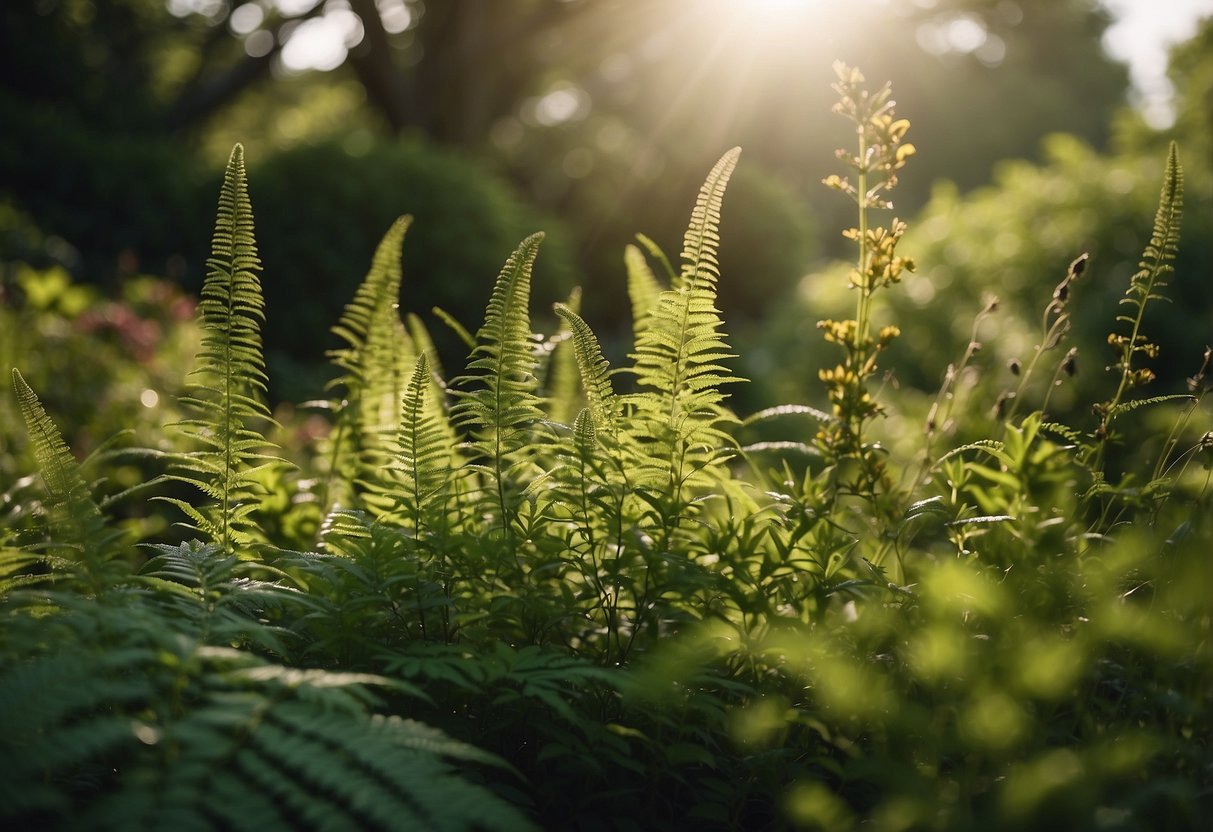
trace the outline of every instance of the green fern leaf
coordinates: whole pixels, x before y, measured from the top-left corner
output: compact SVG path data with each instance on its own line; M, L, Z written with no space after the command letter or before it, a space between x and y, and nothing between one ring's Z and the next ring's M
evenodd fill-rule
M685 483L718 455L714 450L731 441L719 426L733 418L720 406L725 396L719 388L724 384L738 381L721 362L733 357L721 332L722 322L715 304L719 273L716 256L720 213L724 192L741 150L735 148L724 155L712 169L697 198L683 246L683 269L672 288L660 293L648 323L638 339L633 359L640 392L627 398L644 427L632 432L636 435L656 438L648 455L655 486L667 487L677 503Z
M82 570L93 592L101 590L116 576L114 559L120 554L123 535L110 530L59 430L46 412L39 398L26 382L18 370L13 368L12 377L18 405L48 496L49 521L55 540L50 555L38 558L41 563ZM29 564L23 557L9 562L10 569Z
M0 818L6 828L336 830L416 828L437 830L532 829L525 816L481 784L485 773L510 771L501 760L418 722L376 714L380 689L410 695L414 686L371 674L302 670L268 663L249 652L209 645L182 631L142 593L120 603L82 605L64 597L64 610L55 615L9 614L6 633L19 636L0 645ZM474 765L486 769L468 777L461 771Z
M400 318L397 307L402 280L401 258L403 242L412 218L406 215L396 220L379 243L366 276L333 331L348 345L328 353L335 364L346 372L333 383L343 389L343 400L332 404L337 416L328 456L329 466L323 497L325 503L353 504L356 500L355 484L360 483L374 492L382 470L389 462L399 423L399 402L417 351Z
M215 503L187 513L193 525L229 553L256 539L256 527L248 520L254 498L260 488L255 476L259 468L277 461L265 452L273 447L253 425L272 423L264 397L266 380L260 332L264 306L258 274L260 270L242 146L234 146L221 189L210 258L198 308L203 337L195 368L186 379L190 394L181 401L198 416L178 423L178 428L203 448L181 456L171 476L198 488Z
M402 398L400 423L395 456L388 472L393 484L385 490L384 496L391 504L392 517L401 516L408 521L407 527L420 537L447 499L446 491L450 476L454 452L448 424L440 406L434 402L435 391L426 357L424 353L417 358Z
M1173 401L1185 401L1189 402L1196 401L1196 397L1190 394L1170 394L1159 396L1130 400L1122 403L1111 409L1108 414L1109 423L1115 417L1142 407L1155 405Z
M420 317L412 312L406 316L406 324L418 355L425 355L432 376L439 389L445 391L445 385L443 381L445 377L438 353L428 329Z
M575 359L587 405L597 424L607 426L613 424L618 414L619 403L610 383L609 364L603 356L598 340L591 329L572 307L557 303L554 307L556 312L565 322L570 332L572 352Z
M550 350L547 390L549 419L560 424L569 424L581 407L579 395L579 373L572 332L565 318L558 332L549 342ZM580 310L581 292L580 287L574 287L564 307L576 313Z
M12 371L13 384L19 407L42 477L52 501L73 507L72 514L84 518L99 516L99 512L81 475L77 464L57 427L48 415L36 393L30 387L15 367Z
M637 246L630 244L625 247L624 257L627 276L627 287L632 310L634 345L638 343L643 332L647 328L649 319L657 303L657 299L663 288L654 274L643 254Z
M518 481L525 480L530 468L531 428L543 419L536 393L535 363L528 307L532 269L543 234L537 233L525 239L507 261L496 281L483 324L477 335L468 370L457 382L474 386L474 390L458 392L459 400L453 411L456 422L468 428L472 435L471 450L485 463L478 469L490 476L499 522L509 537Z
M647 252L654 259L660 264L665 275L666 283L671 286L677 281L678 276L664 252L657 243L650 238L643 234L638 233L635 238Z
M356 383L364 381L366 357L362 354L375 323L376 317L381 315L384 308L394 308L398 301L402 280L401 257L404 237L413 220L411 216L405 215L398 218L384 235L375 252L369 272L356 291L355 296L346 307L333 332L345 341L348 346L328 352L330 357L336 365L344 369L353 378L340 380L348 384L351 380Z
M440 307L434 306L431 311L441 321L448 326L457 337L466 345L467 349L472 350L476 349L476 341L463 325L449 313Z
M742 424L748 426L774 418L789 415L804 415L820 422L832 422L836 418L830 414L810 406L793 404L785 404L767 408L752 414L744 419Z
M1164 276L1173 271L1172 264L1177 254L1183 203L1183 173L1178 161L1178 146L1172 141L1169 149L1159 203L1154 222L1151 238L1139 263L1139 272L1133 277L1129 291L1142 304L1154 295L1156 290L1165 286Z

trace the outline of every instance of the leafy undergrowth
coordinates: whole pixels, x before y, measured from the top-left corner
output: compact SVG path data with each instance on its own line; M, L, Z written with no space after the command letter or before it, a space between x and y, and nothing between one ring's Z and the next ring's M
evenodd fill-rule
M880 353L900 334L873 302L915 264L897 251L906 223L875 224L912 151L887 87L870 92L858 72L839 66L837 111L855 122L858 150L839 152L850 171L825 182L856 203L855 318L817 324L841 358L821 374L830 411L792 403L740 419L726 407L732 357L716 303L719 214L739 150L720 158L697 197L677 269L648 237L626 250L635 342L628 367L611 369L574 296L555 306L556 333L533 335L529 283L543 235L526 238L503 267L476 335L441 314L469 343L468 366L448 382L420 317L397 312L407 217L393 224L335 329L340 377L317 403L329 429L289 462L266 436L281 435L265 406L260 268L241 148L229 161L199 311L202 343L156 476L137 486L156 495L150 509L189 527L188 539L139 539L72 454L37 394L14 369L16 400L43 482L9 490L0 531L0 761L0 808L6 828L845 829L1187 829L1213 811L1210 471L1208 357L1185 394L1152 394L1147 307L1164 294L1177 245L1183 178L1172 150L1153 234L1108 337L1116 358L1090 424L1061 425L1048 415L1049 393L1068 376L1069 284L1084 277L1086 257L1076 258L1044 310L1042 337L1012 396L979 404L955 398L973 348L951 365L912 455L889 454L880 431L895 403L878 397ZM1138 418L1145 409L1172 417L1163 437Z

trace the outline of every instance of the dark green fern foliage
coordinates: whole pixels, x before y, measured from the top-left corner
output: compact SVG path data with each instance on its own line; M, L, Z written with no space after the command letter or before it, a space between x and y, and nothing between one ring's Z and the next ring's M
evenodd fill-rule
M198 307L203 339L196 366L188 378L190 394L181 401L198 415L179 424L179 429L203 448L184 455L172 477L194 486L213 502L200 508L177 498L165 498L186 513L193 527L229 553L257 539L256 525L249 517L256 507L257 469L274 462L259 427L271 420L264 399L266 380L260 332L265 311L258 273L261 267L257 252L242 146L238 145L232 150L221 190L207 273Z
M13 551L4 561L6 570L23 570L32 564L41 561L81 578L96 592L115 575L123 571L123 565L116 560L123 548L123 535L109 528L60 432L18 370L12 369L13 384L19 407L47 493L47 522L54 538L47 546L45 553ZM16 585L40 581L49 575L27 574L14 580Z
M836 417L805 405L780 405L739 421L726 406L731 354L716 307L718 223L736 149L714 166L693 207L678 273L648 237L625 252L633 314L632 360L613 370L571 294L554 337L532 333L528 295L541 235L526 238L501 269L465 371L447 386L421 319L397 311L405 217L388 229L364 282L339 321L333 431L301 476L329 484L296 489L266 455L256 253L239 147L224 185L202 314L205 339L185 430L200 446L174 473L204 492L207 506L178 502L205 539L133 548L112 538L57 430L17 373L13 380L50 496L0 537L0 825L24 829L389 829L662 828L1094 828L1101 825L1192 827L1207 813L1212 665L1208 662L1208 477L1175 469L1171 503L1112 502L1102 515L1079 504L1086 435L1033 413L989 439L985 420L970 419L954 450L930 446L920 471L878 495L848 490L837 451L811 438ZM1172 165L1155 234L1129 298L1137 315L1162 285L1174 248L1180 186ZM313 523L292 552L258 541L254 503L265 527L305 504ZM1168 399L1116 395L1108 416ZM52 519L50 537L26 536L39 514ZM1207 451L1208 436L1175 457L1188 463ZM907 464L891 442L887 470Z
M296 669L269 663L245 651L209 645L162 613L145 594L127 592L88 606L64 597L62 610L48 618L10 617L1 651L5 670L0 673L0 762L6 774L0 786L0 805L6 828L52 829L277 830L310 829L527 829L531 826L513 807L458 774L459 767L500 764L494 758L407 718L374 715L388 693L408 687L379 676Z

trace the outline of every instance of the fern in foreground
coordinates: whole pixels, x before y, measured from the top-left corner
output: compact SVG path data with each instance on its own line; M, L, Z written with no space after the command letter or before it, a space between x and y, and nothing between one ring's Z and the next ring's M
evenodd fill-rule
M0 559L5 575L12 572L27 573L10 581L0 581L0 587L10 588L23 584L36 583L50 576L28 575L30 565L42 562L56 571L79 572L92 593L98 593L123 571L115 559L120 555L123 535L110 529L59 430L46 412L36 393L30 388L18 370L13 368L12 377L19 408L47 491L48 522L54 537L44 557L28 549L11 551Z
M259 830L328 829L532 829L514 807L459 774L470 766L501 767L500 760L408 718L375 715L386 693L407 694L413 688L380 676L296 669L269 663L244 651L207 645L166 615L146 593L128 593L104 603L85 604L63 597L61 613L42 618L8 615L0 681L0 817L7 828Z

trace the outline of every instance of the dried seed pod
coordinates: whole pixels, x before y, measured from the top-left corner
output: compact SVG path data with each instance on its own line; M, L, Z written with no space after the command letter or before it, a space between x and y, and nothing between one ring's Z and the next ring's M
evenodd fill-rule
M1089 253L1085 252L1071 262L1067 271L1067 277L1072 279L1081 275L1084 271L1089 258Z
M1076 363L1077 349L1071 349L1067 354L1063 360L1061 367L1068 377L1073 377L1077 371Z

